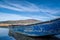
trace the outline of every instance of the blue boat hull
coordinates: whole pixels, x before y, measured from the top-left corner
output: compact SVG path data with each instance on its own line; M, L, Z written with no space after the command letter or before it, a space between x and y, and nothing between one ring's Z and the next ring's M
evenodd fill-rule
M60 20L55 20L55 21L44 23L40 23L29 25L18 25L10 26L10 30L13 30L11 31L19 33L29 36L42 36L49 35L60 34Z

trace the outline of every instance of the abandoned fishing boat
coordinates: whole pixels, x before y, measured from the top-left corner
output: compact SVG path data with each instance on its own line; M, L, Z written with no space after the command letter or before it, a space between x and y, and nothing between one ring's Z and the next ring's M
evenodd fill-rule
M18 33L29 36L40 36L51 35L60 34L60 18L58 18L56 19L44 22L42 22L31 24L27 24L15 25L10 25L9 27L9 31L10 29L11 33Z

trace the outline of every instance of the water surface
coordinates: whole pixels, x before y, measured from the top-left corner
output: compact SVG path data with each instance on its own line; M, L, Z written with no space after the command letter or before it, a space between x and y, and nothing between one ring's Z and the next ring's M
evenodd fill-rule
M9 33L9 29L7 28L0 28L0 40L16 40L14 38L9 36L8 33Z

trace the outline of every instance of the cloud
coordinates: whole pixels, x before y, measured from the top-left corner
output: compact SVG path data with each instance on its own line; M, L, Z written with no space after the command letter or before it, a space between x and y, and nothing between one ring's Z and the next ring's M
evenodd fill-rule
M22 4L20 4L8 3L9 4L16 7L20 9L23 9L23 11L32 12L39 12L40 11L37 5L34 4L26 1L23 3L25 3L24 7Z
M0 3L0 7L1 7L13 10L21 12L21 11L24 12L45 12L46 14L46 12L54 14L54 13L58 13L60 10L50 9L48 7L44 9L45 8L39 7L42 5L37 5L33 3L31 3L27 1L21 1L21 3L18 3L10 2L7 0L3 2L7 3L5 5L1 5ZM19 2L20 2L20 1L19 0Z
M4 5L0 4L0 7L5 8L12 10L18 11L21 12L21 11L24 12L39 12L41 10L38 10L38 8L35 4L29 3L26 4L25 2L25 6L20 5L22 4L18 5L20 4L16 4L6 1L5 0L6 4ZM10 5L7 5L8 4ZM27 5L28 4L30 5ZM13 6L15 7L12 7ZM26 8L26 6L27 6L27 7Z
M23 16L15 14L11 14L5 13L0 13L0 21L12 20L21 20L30 19L30 17Z
M18 11L22 11L24 10L16 8L6 5L1 5L0 3L0 7L12 10Z
M27 2L29 1L24 1L23 3L23 1L20 3L15 3L7 1L3 1L7 4L2 5L4 4L0 4L0 7L12 10L20 12L29 12L28 15L31 11L32 13L37 12L38 13L43 12L41 14L47 13L45 14L49 16L50 17L42 16L36 16L38 15L34 16L34 15L29 17L27 16L23 16L14 14L10 14L6 13L8 14L4 13L6 14L2 13L0 17L1 17L0 20L14 20L27 19L33 19L44 20L42 21L47 20L49 20L53 18L55 18L59 17L51 14L56 14L60 13L60 10L53 9L47 8L49 7L45 8L41 8L40 6L33 3Z
M56 16L58 17L54 16L56 17L44 16L40 16L34 15L36 16L29 16L33 19L35 19L43 21L44 21L52 20L60 17Z
M25 16L14 14L2 13L0 11L0 21L4 21L11 20L22 20L31 19L35 19L39 20L46 21L46 18L48 21L49 17L39 16L29 16L31 17Z

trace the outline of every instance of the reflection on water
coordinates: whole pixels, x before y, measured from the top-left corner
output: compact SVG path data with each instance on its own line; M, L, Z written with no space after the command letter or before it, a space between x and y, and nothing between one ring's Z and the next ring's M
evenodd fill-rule
M7 28L0 28L0 40L16 40L12 37L8 36L9 29Z

